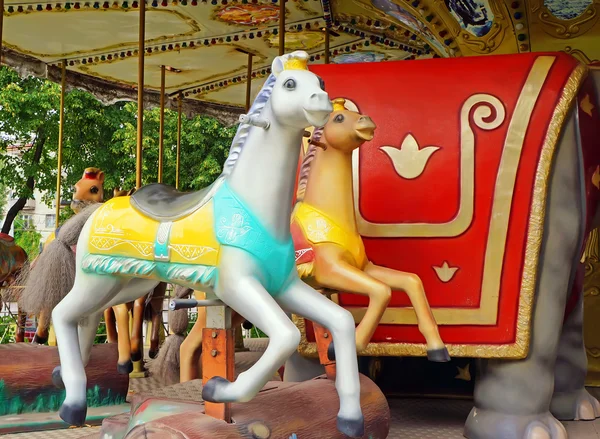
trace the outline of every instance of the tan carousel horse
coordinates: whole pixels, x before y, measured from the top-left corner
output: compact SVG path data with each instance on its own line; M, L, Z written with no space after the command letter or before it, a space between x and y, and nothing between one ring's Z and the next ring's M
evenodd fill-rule
M439 334L438 327L429 305L421 280L416 274L403 272L376 265L367 259L362 240L357 228L354 208L352 170L352 152L374 137L375 125L369 117L361 114L352 102L342 99L334 99L334 109L326 126L314 131L300 170L296 201L291 221L291 229L296 251L296 263L300 277L314 288L325 290L335 290L369 296L369 303L366 313L356 329L356 340L358 352L366 348L390 300L392 290L402 290L408 295L417 316L419 330L425 338L429 361L445 362L450 360L448 352ZM181 346L180 357L180 381L184 382L201 377L199 362L205 317L204 311L200 307L197 321ZM234 323L237 327L245 319L234 313ZM333 360L333 342L327 355ZM196 299L203 299L203 293L196 293Z
M79 234L77 230L78 220L82 220L81 225L89 215L79 216L80 212L84 210L91 213L89 206L96 205L103 202L104 196L104 173L98 168L91 167L85 169L82 177L74 186L75 190L71 204L71 209L75 212L77 220L71 222L65 230L61 225L49 236L45 243L41 254L32 262L30 271L24 270L19 278L18 284L26 285L19 298L20 308L26 312L37 316L37 330L31 343L44 344L48 341L51 311L70 289L74 278L74 269L75 261L73 255ZM65 255L66 259L57 258L57 253ZM64 252L65 247L70 248L73 252ZM57 243L56 236L60 237Z

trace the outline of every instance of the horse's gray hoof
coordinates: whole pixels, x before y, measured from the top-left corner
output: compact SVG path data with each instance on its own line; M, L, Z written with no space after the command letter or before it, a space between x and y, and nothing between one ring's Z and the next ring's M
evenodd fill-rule
M131 360L128 360L127 362L123 364L119 363L117 365L117 369L118 373L122 375L126 375L130 374L133 370L133 364Z
M215 392L217 387L223 386L231 383L230 381L224 378L219 376L215 376L208 381L203 387L202 392L202 397L204 401L213 402L223 402L215 399Z
M75 426L84 426L87 413L87 405L84 404L80 406L78 404L77 406L73 405L73 406L63 403L60 409L59 414L60 418L68 424Z
M47 343L48 339L47 337L41 337L37 334L35 334L31 342L33 344L45 345Z
M452 359L451 358L446 347L442 348L433 350L428 350L427 353L427 357L429 361L436 362L448 362Z
M337 427L338 431L350 437L357 438L361 438L364 434L364 418L362 415L357 419L346 419L339 416L337 418Z
M335 353L334 342L332 341L329 346L327 352L327 356L330 361L335 361L336 357L335 358Z
M53 371L52 374L52 381L55 387L62 389L64 388L64 384L61 375L61 366L56 366Z

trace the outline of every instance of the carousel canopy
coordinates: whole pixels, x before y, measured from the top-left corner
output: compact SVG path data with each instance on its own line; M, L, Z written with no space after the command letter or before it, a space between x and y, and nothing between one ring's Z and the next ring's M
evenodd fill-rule
M487 55L537 51L566 51L587 64L600 59L600 0L287 0L285 6L285 51L301 49L309 52L313 63L324 63L325 29L330 32L330 63L372 62L440 57ZM271 61L279 52L279 0L147 0L145 43L145 86L150 104L158 102L162 65L166 66L166 91L172 98L182 92L188 109L227 119L227 114L240 113L245 105L248 55L252 54L252 97L258 92L268 74ZM3 40L5 51L5 62L25 72L57 79L60 62L66 60L69 85L88 89L102 100L134 99L138 75L137 62L138 46L139 0L99 0L63 1L5 0ZM440 81L452 80L440 72Z

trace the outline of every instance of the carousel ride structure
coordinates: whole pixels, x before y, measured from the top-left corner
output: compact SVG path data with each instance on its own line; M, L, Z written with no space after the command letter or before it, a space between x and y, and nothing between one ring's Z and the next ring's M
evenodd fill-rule
M270 76L238 129L222 174L211 186L199 192L182 194L165 185L155 184L139 190L131 197L118 197L104 204L86 222L78 242L76 277L73 288L52 312L61 362L52 375L56 384L66 388L66 397L60 409L60 417L71 425L81 425L86 418L85 377L84 366L88 359L96 329L103 309L138 298L161 281L206 290L264 330L270 338L269 346L258 362L232 382L222 376L213 376L204 383L201 396L206 403L248 402L256 396L279 367L297 348L301 335L282 309L303 315L328 328L336 339L337 376L336 387L339 398L337 431L351 437L362 437L365 433L385 438L389 425L389 411L382 393L372 392L368 397L361 389L357 362L353 319L349 313L301 281L295 267L295 253L290 231L290 209L300 147L305 127L323 125L332 111L331 103L317 76L307 70L308 54L303 51L275 58ZM191 261L188 253L175 250L190 247L198 248ZM285 410L299 413L306 409L300 404L295 408L288 403ZM224 431L238 428L233 424L219 423ZM360 403L369 407L366 423ZM229 340L233 333L225 331ZM379 412L370 412L376 405Z

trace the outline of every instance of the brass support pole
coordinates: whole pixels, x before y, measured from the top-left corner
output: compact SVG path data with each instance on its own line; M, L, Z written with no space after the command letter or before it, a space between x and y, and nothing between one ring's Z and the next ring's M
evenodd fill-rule
M64 127L65 122L64 119L64 104L66 80L66 60L61 61L61 87L59 115L59 132L58 143L57 162L58 160L57 169L56 198L56 202L55 225L57 229L59 226L59 221L61 198L61 183L63 147Z
M165 101L165 74L166 70L164 64L161 67L161 83L160 94L161 92L160 101L160 114L159 137L159 147L158 170L158 183L163 183L163 171L164 149L164 123Z
M139 189L142 184L142 173L143 129L143 113L144 107L143 103L144 91L144 66L145 44L145 13L146 7L145 0L139 0L139 37L138 60L138 109L137 132L136 159L136 188Z
M2 51L3 47L2 42L3 30L3 26L4 6L4 0L0 0L0 50L0 66L2 63Z
M285 0L279 0L280 5L279 16L279 56L283 55L285 51L285 11L286 13L285 4Z
M324 60L325 64L329 64L330 62L330 35L329 30L330 29L326 28L324 29L325 33L325 51Z
M181 146L182 124L182 95L181 91L178 95L178 118L177 137L176 160L176 184L175 182L176 189L179 189L180 181L180 166Z
M248 66L247 71L246 104L246 112L248 112L250 108L251 104L250 100L251 98L252 75L252 65L253 55L250 53L248 53Z

